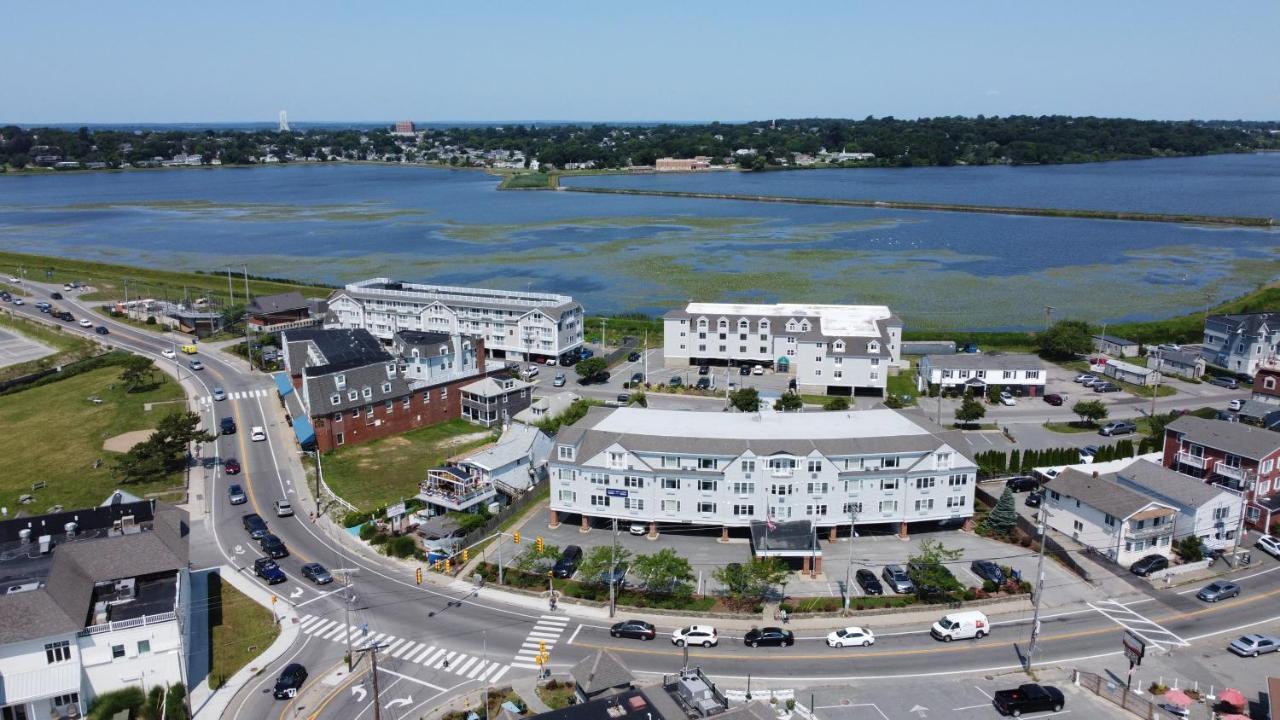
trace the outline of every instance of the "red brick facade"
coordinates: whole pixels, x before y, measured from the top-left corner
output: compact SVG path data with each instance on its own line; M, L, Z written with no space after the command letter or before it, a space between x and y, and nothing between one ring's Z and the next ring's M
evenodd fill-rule
M474 376L415 392L408 396L389 401L366 405L345 412L310 417L315 431L317 448L324 453L340 446L358 444L461 417L461 387L473 382L478 378ZM340 415L341 421L334 420Z
M1239 489L1236 483L1246 480L1252 484L1246 492L1247 503L1246 522L1251 527L1264 529L1278 519L1269 507L1280 494L1280 433L1276 433L1276 447L1260 459L1239 457L1227 463L1228 453L1189 433L1180 439L1174 430L1166 430L1163 452L1163 465L1178 472ZM1260 433L1272 432L1258 429Z

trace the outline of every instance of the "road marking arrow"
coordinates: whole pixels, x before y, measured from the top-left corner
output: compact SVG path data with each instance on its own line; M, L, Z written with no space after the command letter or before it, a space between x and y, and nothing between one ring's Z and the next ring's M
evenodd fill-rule
M412 704L413 700L411 695L404 698L400 698L392 700L386 704L386 708L389 709L396 707L406 706Z
M353 695L356 695L357 702L363 702L368 693L362 685L355 685L350 688Z
M918 704L914 706L908 711L918 715L919 717L924 718L929 710L929 709Z
M295 588L290 594L291 599L297 598L303 595L303 588Z
M242 545L237 545L232 549L236 555L242 555L246 552Z

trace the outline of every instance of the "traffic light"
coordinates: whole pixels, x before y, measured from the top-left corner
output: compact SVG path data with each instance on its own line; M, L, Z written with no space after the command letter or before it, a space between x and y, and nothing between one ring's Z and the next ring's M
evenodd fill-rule
M441 572L444 565L442 559L436 559L434 562L434 568L437 572Z
M515 544L520 544L521 540L521 532L517 531L513 533L513 540Z
M445 573L452 573L452 563L451 559L444 559Z
M415 571L415 578L416 584L421 585L423 581L423 572L421 567L417 567Z
M542 536L537 536L535 543L537 552L543 552L545 545L544 540Z
M469 561L469 550L464 548L462 551L462 560L464 564Z
M546 654L546 642L540 639L539 644L539 654Z

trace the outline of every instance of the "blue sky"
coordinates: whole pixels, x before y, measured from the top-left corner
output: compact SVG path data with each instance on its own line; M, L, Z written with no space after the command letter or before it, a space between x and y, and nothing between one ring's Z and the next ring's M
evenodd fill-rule
M8 2L2 16L8 31L0 50L5 79L0 97L0 122L141 122L272 121L281 108L295 121L412 119L420 121L544 119L613 120L731 120L801 117L1069 114L1171 119L1196 118L1280 119L1280 4L1273 0L1124 2L860 1L610 2L480 0L476 2L193 2Z

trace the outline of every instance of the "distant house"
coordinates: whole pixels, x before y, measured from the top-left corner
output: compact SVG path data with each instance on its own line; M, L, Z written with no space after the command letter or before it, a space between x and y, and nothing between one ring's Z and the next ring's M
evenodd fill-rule
M1205 419L1190 415L1184 415L1166 426L1163 465L1188 475L1246 493L1246 520L1251 526L1261 529L1270 528L1273 517L1280 514L1280 433L1242 423Z
M570 674L575 682L575 693L578 703L584 703L598 698L621 693L631 689L634 679L633 673L611 650L600 649L579 662L570 669Z
M310 326L319 322L323 317L323 301L315 301L304 298L299 292L294 291L285 293L256 297L251 300L245 311L250 330L254 332L276 332Z
M1151 349L1148 355L1148 367L1161 373L1166 376L1173 375L1194 379L1198 379L1204 375L1206 364L1204 358L1194 351L1177 349L1166 346Z
M1242 507L1240 493L1222 486L1210 484L1164 467L1157 462L1138 460L1107 477L1123 485L1178 509L1174 530L1176 539L1191 535L1199 537L1204 545L1211 548L1221 548L1233 544L1240 527Z
M509 372L500 372L461 387L462 407L462 417L486 427L504 424L513 416L529 407L532 400L532 385L517 378Z
M1252 387L1252 400L1273 405L1280 406L1280 367L1273 365L1261 366L1255 375Z
M710 159L705 156L697 156L693 158L678 158L670 157L658 158L655 162L655 170L659 172L684 171L691 171L708 169L710 166Z
M1273 360L1280 354L1280 312L1212 315L1206 319L1201 354L1210 365L1251 376L1255 375L1260 366Z
M947 355L927 355L922 357L917 366L917 389L923 393L931 385L937 385L944 390L957 391L971 389L978 394L985 394L987 386L997 386L1021 391L1025 396L1043 396L1046 377L1043 361L1038 356L1027 354L978 353L962 353Z
M1137 357L1140 347L1138 342L1111 335L1093 335L1092 339L1093 349L1113 357Z
M1160 373L1153 369L1135 364L1113 359L1107 359L1102 371L1104 375L1131 384L1143 386L1153 385L1161 381L1162 377Z
M1096 473L1089 474L1075 469L1067 469L1056 476L1047 487L1046 505L1048 510L1048 526L1097 552L1124 567L1149 554L1170 556L1177 509L1169 503L1158 501Z
M514 420L521 423L536 425L546 420L557 416L564 412L575 402L582 397L572 392L561 392L554 395L541 397L534 400L529 407L513 416Z

